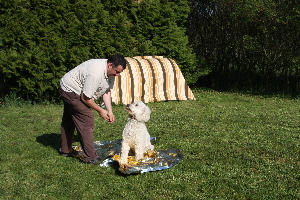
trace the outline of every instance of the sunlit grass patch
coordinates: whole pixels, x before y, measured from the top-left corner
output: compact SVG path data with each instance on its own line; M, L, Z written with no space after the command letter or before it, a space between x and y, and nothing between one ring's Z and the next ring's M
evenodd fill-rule
M146 124L151 136L160 138L159 143L155 144L155 149L166 149L175 148L180 149L184 156L183 160L170 169L166 170L135 175L121 175L116 169L85 165L75 158L67 158L59 156L57 152L60 146L60 123L62 112L62 105L26 105L19 107L10 106L1 108L0 113L1 146L0 165L0 199L141 199L300 199L300 134L299 121L300 117L299 100L295 100L279 98L267 98L260 96L250 96L233 93L224 93L200 90L194 93L197 101L172 101L146 104L152 109L151 120ZM120 139L122 131L127 121L127 114L124 106L114 106L116 122L111 125L102 120L96 113L95 140L102 141ZM78 139L73 143L78 145Z

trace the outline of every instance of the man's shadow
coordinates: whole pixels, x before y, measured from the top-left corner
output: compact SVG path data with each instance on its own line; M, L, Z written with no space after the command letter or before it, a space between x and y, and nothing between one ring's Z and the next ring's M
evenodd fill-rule
M36 141L41 144L45 146L49 146L54 149L59 153L60 152L61 144L61 134L53 133L49 133L51 134L44 134L40 136L36 137ZM118 171L119 166L117 162L112 162L114 163L110 163L110 167L112 167L117 175L126 177L127 175L122 174L119 170ZM74 135L74 142L79 142L78 136L76 135Z
M36 141L39 143L43 144L45 146L49 146L54 149L58 151L58 153L59 153L61 146L61 134L53 133L49 133L51 134L44 134L40 136L36 137ZM126 178L127 177L131 175L133 174L130 174L124 174L119 171L119 165L117 161L115 161L109 164L109 166L113 168L115 171L116 175L121 176ZM74 142L79 142L78 136L76 135L74 135ZM134 175L138 175L136 174L134 174Z
M61 146L61 134L53 133L49 133L51 134L44 134L40 136L36 137L36 141L44 145L45 146L49 146L58 151L59 153ZM75 142L79 141L77 135L75 135L74 138L74 142Z

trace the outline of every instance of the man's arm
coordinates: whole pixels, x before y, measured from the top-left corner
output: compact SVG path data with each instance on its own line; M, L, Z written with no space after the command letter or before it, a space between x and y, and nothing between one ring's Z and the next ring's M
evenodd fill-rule
M111 120L108 113L109 113L108 111L102 108L98 105L96 103L93 99L88 97L83 93L82 92L81 97L82 102L90 108L91 108L97 111L101 117L109 122L111 121Z
M114 122L115 118L114 120L114 115L112 111L111 95L111 92L109 88L105 93L102 98L108 112L109 120L110 123Z

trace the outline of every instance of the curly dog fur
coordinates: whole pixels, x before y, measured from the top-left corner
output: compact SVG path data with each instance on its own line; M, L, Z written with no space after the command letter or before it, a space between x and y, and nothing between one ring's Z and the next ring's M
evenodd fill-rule
M128 156L131 151L135 156L135 160L139 160L143 158L146 150L153 150L154 148L150 141L150 136L148 132L145 124L150 118L151 111L142 101L137 101L133 103L126 106L127 111L129 114L129 120L124 129L122 135L122 145L120 159L120 164L126 164Z

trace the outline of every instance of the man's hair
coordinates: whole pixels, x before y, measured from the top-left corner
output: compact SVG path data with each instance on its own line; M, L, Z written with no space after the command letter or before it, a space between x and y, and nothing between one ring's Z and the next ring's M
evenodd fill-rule
M125 70L126 68L126 58L125 60L124 56L117 54L118 55L113 55L108 58L107 63L112 63L114 67L116 67L120 65L124 68L122 69Z

